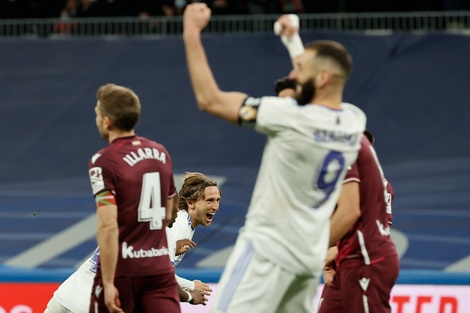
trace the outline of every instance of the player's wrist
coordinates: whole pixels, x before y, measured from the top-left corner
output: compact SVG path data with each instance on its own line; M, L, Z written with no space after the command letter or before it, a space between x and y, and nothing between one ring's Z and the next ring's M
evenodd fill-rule
M183 31L183 40L185 40L187 42L191 41L195 41L199 40L201 35L201 31L200 31L195 28L193 28L185 27Z
M287 17L291 25L297 30L294 34L290 36L282 35L281 39L284 45L287 49L291 58L294 58L304 53L304 47L301 39L298 32L300 24L300 21L298 16L294 14L288 14ZM280 22L276 21L274 25L274 33L277 35L281 35L282 26Z
M300 34L295 34L289 37L285 36L281 36L281 39L284 45L287 49L290 57L292 59L301 55L304 53L304 47L301 39L299 35Z
M189 291L185 291L188 295L188 297L186 301L185 302L191 303L193 298L192 297L191 293Z

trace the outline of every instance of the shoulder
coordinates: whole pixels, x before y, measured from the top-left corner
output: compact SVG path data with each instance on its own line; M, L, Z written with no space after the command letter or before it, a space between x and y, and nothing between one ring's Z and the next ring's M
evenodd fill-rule
M347 113L354 115L358 118L366 120L366 115L363 111L362 109L353 104L345 102L343 102L342 105L343 110L346 114Z
M375 167L374 164L376 163L375 156L375 151L372 145L367 138L368 137L362 136L360 142L360 148L358 154L357 160L356 161L359 165L357 166L361 167L365 167L364 168L371 166L371 165Z
M179 221L181 223L187 224L187 223L189 219L189 213L185 210L179 210L177 214L176 222L177 221Z
M288 97L275 97L268 96L260 98L259 99L259 100L261 104L264 108L278 108L283 109L287 107L291 108L295 107L298 108L300 107L296 101L295 99Z
M269 97L260 98L260 103L258 111L258 115L257 119L258 125L270 125L272 124L276 125L285 123L288 121L290 116L297 116L300 109L305 107L299 105L295 100L291 98Z
M189 213L185 210L179 210L177 214L177 218L176 219L173 227L179 228L184 227L188 225L189 217Z
M98 165L96 164L106 164L105 160L106 161L109 158L111 149L109 147L105 147L97 152L90 158L89 163L89 167L93 167Z
M144 145L145 146L153 148L156 148L158 151L163 152L168 155L169 155L168 151L164 145L156 141L143 137L137 137Z

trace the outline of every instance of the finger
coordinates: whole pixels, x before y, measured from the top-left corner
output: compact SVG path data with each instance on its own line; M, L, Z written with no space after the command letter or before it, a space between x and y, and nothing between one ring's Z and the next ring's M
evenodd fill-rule
M189 239L188 240L188 244L192 247L194 248L196 245L197 244L193 241Z
M198 2L199 3L194 3L196 4L195 9L201 12L204 12L207 7L208 6L204 3Z

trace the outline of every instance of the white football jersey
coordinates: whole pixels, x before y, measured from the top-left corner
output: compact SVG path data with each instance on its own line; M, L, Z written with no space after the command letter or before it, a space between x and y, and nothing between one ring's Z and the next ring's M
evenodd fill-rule
M95 252L69 277L64 281L54 293L55 299L63 306L72 312L77 313L89 313L89 308L92 288L97 267L97 264L99 256L99 248L96 248Z
M242 231L252 239L256 250L268 259L289 271L296 274L317 274L322 267L329 241L329 221L338 199L341 184L347 169L356 159L366 122L366 117L362 110L351 104L343 103L340 111L320 105L299 105L292 98L264 97L260 99L248 98L243 104L257 109L255 128L258 132L265 133L268 137L244 227Z
M174 247L171 247L172 251L170 251L170 259L172 253L173 255L174 259L171 260L175 267L181 262L184 257L186 253L183 253L175 257L174 254L176 247L176 241L183 239L192 239L194 234L195 229L192 226L190 217L187 211L183 210L180 210L174 223L170 229L172 234L170 234L171 238L174 243Z

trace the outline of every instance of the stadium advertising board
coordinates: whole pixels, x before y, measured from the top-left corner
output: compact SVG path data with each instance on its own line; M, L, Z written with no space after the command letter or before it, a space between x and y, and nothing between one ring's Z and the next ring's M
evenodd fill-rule
M396 313L470 313L470 286L428 285L397 285L393 290L391 298L392 312ZM43 313L47 303L59 284L57 283L0 283L0 313ZM206 313L210 311L210 300L208 306L196 306L184 303L182 305L182 313ZM215 292L218 284L210 284ZM318 296L314 299L315 307L318 302Z

